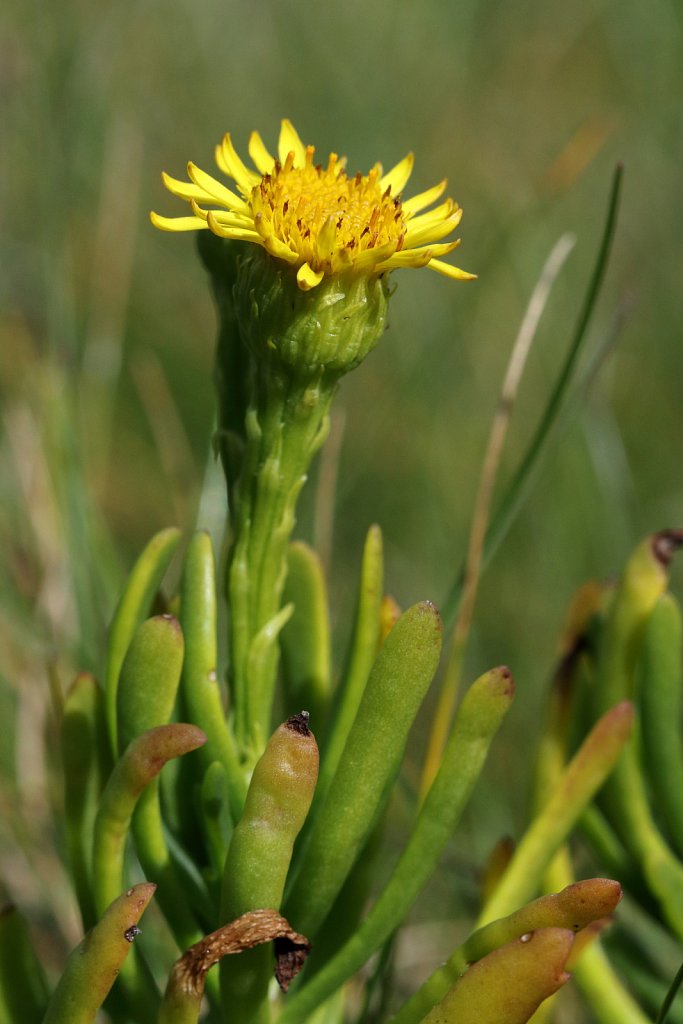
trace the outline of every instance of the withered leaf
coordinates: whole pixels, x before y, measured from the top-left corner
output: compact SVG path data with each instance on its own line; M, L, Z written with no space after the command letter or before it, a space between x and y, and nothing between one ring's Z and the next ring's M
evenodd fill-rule
M285 918L274 909L261 909L248 912L210 934L188 949L174 966L169 983L176 991L181 990L196 997L203 995L206 972L224 956L238 953L264 943L274 942L276 963L275 974L282 990L286 992L291 982L301 969L310 951L310 945L306 937L294 931Z

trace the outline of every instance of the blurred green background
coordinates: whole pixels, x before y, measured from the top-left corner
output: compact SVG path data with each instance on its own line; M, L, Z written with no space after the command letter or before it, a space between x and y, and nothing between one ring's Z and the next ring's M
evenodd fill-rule
M499 491L523 452L565 353L598 247L614 165L625 162L624 195L614 253L589 340L593 351L614 331L617 343L572 419L558 435L526 505L482 582L466 675L506 661L519 681L516 708L497 749L472 833L453 859L476 864L493 834L518 830L525 811L530 750L566 604L584 578L614 574L642 534L683 522L683 401L682 330L683 5L675 0L452 0L348 0L344 4L290 0L64 1L4 0L0 44L0 103L2 107L0 334L0 659L1 767L9 780L18 757L19 780L3 782L0 871L27 902L60 906L69 921L69 899L45 880L58 863L41 840L48 830L43 784L52 777L39 745L49 723L47 665L65 681L77 666L100 671L103 635L124 573L151 532L172 522L190 531L198 519L216 529L223 493L210 464L214 311L191 235L167 236L151 229L147 212L182 213L160 184L161 169L181 178L189 158L212 172L214 143L229 129L242 153L253 127L273 146L281 117L289 117L322 158L332 149L347 154L352 172L380 160L387 169L412 149L417 162L407 195L449 177L449 191L465 209L456 263L480 276L475 284L456 284L426 271L396 272L390 331L368 361L341 387L334 430L340 451L331 572L338 644L344 644L364 532L374 520L385 528L389 588L403 606L427 596L441 603L462 560L484 444L513 338L542 264L559 235L570 230L578 242L553 292L525 375L503 462ZM312 538L316 473L301 509L299 535Z

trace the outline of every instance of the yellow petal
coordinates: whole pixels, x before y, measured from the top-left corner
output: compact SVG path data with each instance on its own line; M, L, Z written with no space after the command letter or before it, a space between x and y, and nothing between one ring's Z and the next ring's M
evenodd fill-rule
M174 178L162 171L162 181L169 192L174 195L180 198L188 201L192 200L205 201L208 197L204 189L191 182L184 182Z
M216 161L223 172L234 179L243 194L248 195L261 179L259 175L247 168L235 150L229 133L226 134L216 152Z
M247 230L255 230L254 219L251 215L248 216L230 211L216 210L212 212L215 218L221 224ZM192 203L193 211L198 216L202 216L206 217L206 212L202 210L194 203Z
M424 226L438 221L442 221L452 216L454 212L459 210L458 204L452 199L448 198L447 200L431 210L409 219L407 230L410 232L421 229Z
M399 241L393 240L383 245L365 250L358 254L353 261L354 269L359 270L371 268L388 260L395 252Z
M281 123L281 128L278 145L278 152L280 163L284 164L289 152L294 152L294 167L304 167L305 163L306 150L298 134L291 123L288 119L283 119Z
M411 248L422 244L434 242L444 237L457 227L462 217L462 211L459 209L443 220L436 219L428 221L415 229L414 225L418 222L411 222L404 239L404 248Z
M324 275L324 271L314 272L308 263L304 263L299 269L297 273L297 282L300 289L304 291L310 290L319 284Z
M427 266L432 257L431 250L417 250L401 251L394 254L388 259L380 262L376 268L379 271L389 270L401 268L418 268Z
M248 204L233 192L210 175L203 171L193 163L188 162L188 175L195 184L204 190L206 196L232 210L244 213L249 211Z
M231 211L219 210L206 210L200 206L192 199L190 203L194 215L201 218L206 221L210 212L214 217L218 223L243 229L254 230L254 220L252 214L246 215Z
M469 273L457 267L455 267L439 260L430 260L428 267L446 276L456 280L465 281L473 280L477 279L477 275Z
M430 205L438 199L443 193L447 185L447 179L443 179L440 183L433 187L402 202L402 210L404 217L411 217L414 213Z
M220 237L229 238L236 240L253 242L259 244L264 243L261 237L256 231L234 227L221 223L215 215L213 211L208 211L207 223L212 232Z
M208 212L216 212L214 211L208 211L199 206L198 203L191 199L191 206L194 216L200 218L206 222L208 218Z
M383 193L390 186L392 195L397 196L402 190L409 179L412 172L414 161L414 157L411 152L380 179L379 186Z
M316 247L319 254L322 259L327 259L334 250L336 242L337 232L336 222L337 218L337 214L330 214L326 220L316 239Z
M248 152L254 164L261 174L264 175L271 173L274 169L275 159L268 151L259 133L254 130L250 136L248 146Z
M397 252L379 266L380 270L404 267L420 267L427 266L434 257L448 254L460 244L460 239L449 243L444 243L402 250Z
M406 257L407 260L410 256L421 256L428 253L430 257L437 257L445 255L451 252L461 244L461 240L457 239L450 242L425 245L408 249L404 249L397 253L397 257Z
M297 262L299 257L297 253L292 251L286 244L276 237L272 235L263 236L259 234L263 245L270 254L291 264Z
M153 225L158 228L165 231L174 232L194 230L206 228L206 223L200 218L192 216L171 218L161 216L152 211L150 214L150 219Z
M338 250L331 254L330 261L330 268L333 273L342 273L353 265L353 257L351 253L348 249L343 248Z

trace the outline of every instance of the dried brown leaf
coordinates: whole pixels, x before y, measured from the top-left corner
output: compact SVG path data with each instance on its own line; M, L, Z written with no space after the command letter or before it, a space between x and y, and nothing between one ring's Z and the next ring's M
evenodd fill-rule
M290 983L301 969L310 951L310 945L306 937L294 931L285 918L273 909L260 909L248 912L210 934L188 949L176 963L172 972L171 983L175 989L181 989L194 996L202 996L206 972L225 955L232 955L268 942L274 942L276 963L275 974L282 989L286 992Z

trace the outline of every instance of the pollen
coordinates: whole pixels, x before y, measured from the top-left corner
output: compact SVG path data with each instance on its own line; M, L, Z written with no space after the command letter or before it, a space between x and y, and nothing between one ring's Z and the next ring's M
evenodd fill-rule
M427 191L404 201L401 193L412 172L413 158L411 153L385 175L378 163L366 174L347 175L346 161L331 153L325 166L315 162L314 146L304 146L290 121L282 121L277 158L271 155L256 131L249 140L249 153L257 171L250 170L239 157L228 133L216 150L217 165L237 185L236 193L192 164L188 165L189 184L163 175L164 183L171 193L191 204L192 216L168 218L152 213L152 222L161 229L171 231L209 229L219 236L260 245L272 256L290 265L296 272L297 284L305 291L317 286L324 277L347 273L377 276L400 267L429 267L456 280L471 280L475 276L439 259L459 246L459 240L441 241L458 226L463 212L454 200L448 199L426 212L421 212L441 198L446 187L445 180Z

